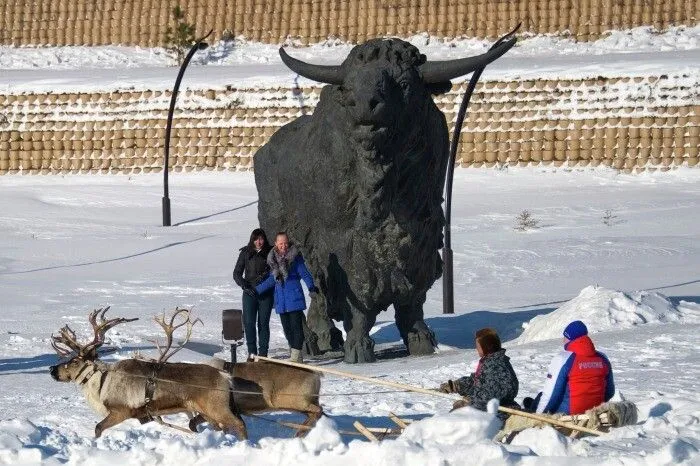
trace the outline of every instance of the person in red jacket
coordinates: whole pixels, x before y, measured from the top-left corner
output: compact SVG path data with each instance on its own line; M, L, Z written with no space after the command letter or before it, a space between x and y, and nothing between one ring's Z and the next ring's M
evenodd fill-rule
M596 351L594 344L588 335L588 330L583 322L578 320L570 323L565 329L563 333L565 340L564 351L556 355L550 364L545 385L542 392L534 400L527 398L523 401L526 409L540 413L551 413L580 414L611 399L615 391L612 368L608 359L603 353Z

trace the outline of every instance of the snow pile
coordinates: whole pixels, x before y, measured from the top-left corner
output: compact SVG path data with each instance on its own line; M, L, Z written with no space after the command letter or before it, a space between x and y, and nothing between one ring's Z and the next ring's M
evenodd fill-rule
M27 421L14 419L0 422L0 464L36 464L41 460L42 456L40 450L33 448L27 448L27 446L34 444L39 440L40 434L35 425Z
M526 446L538 456L551 456L555 457L568 456L571 454L571 440L561 434L551 427L546 427L542 428L529 428L519 433L512 441L512 445L517 446Z
M406 428L401 438L414 443L428 442L446 446L461 444L473 444L489 440L495 436L501 426L501 422L492 414L465 407L448 414L438 415L413 423Z
M700 306L694 303L687 303L683 301L677 306L661 293L648 291L639 291L626 293L597 286L588 286L581 291L579 295L549 314L537 316L523 324L524 331L517 339L518 344L557 338L561 338L563 330L567 324L575 320L582 320L586 325L590 333L594 333L613 329L628 328L641 324L689 320L696 321L700 315Z

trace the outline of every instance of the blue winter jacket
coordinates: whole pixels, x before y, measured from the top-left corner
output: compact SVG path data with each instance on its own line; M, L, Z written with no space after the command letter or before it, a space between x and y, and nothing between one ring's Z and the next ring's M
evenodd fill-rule
M261 294L274 286L274 306L277 313L280 314L289 312L302 311L306 309L306 304L301 282L302 278L310 290L315 288L312 276L305 264L303 257L299 254L294 259L289 268L286 281L276 280L271 272L266 278L255 287L256 293Z

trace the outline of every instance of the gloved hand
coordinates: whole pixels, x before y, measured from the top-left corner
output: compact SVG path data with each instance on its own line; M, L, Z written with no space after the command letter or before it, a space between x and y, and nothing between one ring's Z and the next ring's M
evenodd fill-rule
M309 295L311 299L315 299L318 295L319 294L319 290L316 286L309 288Z
M458 400L453 403L452 411L463 407L468 406L471 404L471 400L467 397L463 397L462 399Z
M445 393L456 393L457 391L454 381L450 380L446 382L441 384L439 388L439 391Z
M254 298L257 297L257 293L253 287L249 284L246 284L243 288L244 293Z

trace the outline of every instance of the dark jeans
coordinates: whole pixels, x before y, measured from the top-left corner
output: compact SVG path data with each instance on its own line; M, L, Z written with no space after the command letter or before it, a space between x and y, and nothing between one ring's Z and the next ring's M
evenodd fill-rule
M273 293L265 293L256 297L243 293L243 318L246 343L249 354L257 354L261 356L267 356L269 344L270 334L269 322L273 303ZM257 344L259 339L259 348Z
M294 349L301 350L304 341L303 324L303 319L304 315L303 310L298 311L288 312L280 314L280 317L285 336L291 348Z

